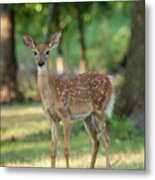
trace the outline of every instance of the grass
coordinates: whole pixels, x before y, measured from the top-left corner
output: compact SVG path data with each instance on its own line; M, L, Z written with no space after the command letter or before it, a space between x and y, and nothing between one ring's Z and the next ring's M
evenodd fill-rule
M4 105L1 109L1 166L24 167L50 167L50 124L46 118L39 103L33 103L29 104L24 104ZM122 138L118 138L116 133L114 133L115 129L110 129L111 133L111 141L110 158L112 166L111 169L144 169L144 138L143 134L139 134L135 136L130 136L124 139ZM72 125L71 138L70 148L71 152L70 160L70 164L72 168L89 168L89 164L91 155L91 143L89 138L83 127L83 123L80 121L73 121ZM65 163L63 153L63 127L61 124L59 135L58 147L57 152L57 167L61 168L65 168ZM104 149L102 143L101 143L96 163L96 168L104 168L105 164Z

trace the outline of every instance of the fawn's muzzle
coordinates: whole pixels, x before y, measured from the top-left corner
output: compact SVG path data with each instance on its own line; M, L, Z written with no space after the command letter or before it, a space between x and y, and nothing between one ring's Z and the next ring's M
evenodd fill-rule
M39 66L41 67L45 65L45 62L42 60L41 59L38 63L38 67Z

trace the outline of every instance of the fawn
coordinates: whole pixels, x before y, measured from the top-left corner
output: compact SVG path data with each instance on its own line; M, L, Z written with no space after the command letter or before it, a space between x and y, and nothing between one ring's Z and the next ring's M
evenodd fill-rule
M107 75L104 75L93 72L84 73L70 78L63 78L55 75L51 73L49 62L49 58L50 50L58 46L60 39L61 35L61 31L57 31L52 37L50 42L46 44L36 44L33 40L31 36L27 35L23 37L24 42L27 47L31 48L35 56L37 69L37 82L43 106L45 113L50 121L51 125L51 137L52 141L51 146L51 167L55 168L56 160L56 150L58 138L58 132L60 121L62 121L64 126L64 154L66 162L66 167L69 168L69 141L71 121L73 119L83 119L86 128L91 138L92 144L92 153L90 165L90 168L94 168L99 146L99 137L93 120L93 116L95 116L100 128L101 133L105 149L106 161L106 168L110 167L109 154L109 138L107 129L106 125L105 116L106 109L108 108L112 111L114 100L114 90L111 78Z

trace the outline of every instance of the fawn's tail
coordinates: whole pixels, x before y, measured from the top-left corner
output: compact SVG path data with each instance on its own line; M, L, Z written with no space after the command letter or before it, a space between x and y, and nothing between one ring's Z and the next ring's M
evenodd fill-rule
M114 77L110 75L108 75L108 77L111 83L112 87L112 92L107 106L106 111L106 115L109 117L113 116L112 115L114 106L115 98L114 83Z

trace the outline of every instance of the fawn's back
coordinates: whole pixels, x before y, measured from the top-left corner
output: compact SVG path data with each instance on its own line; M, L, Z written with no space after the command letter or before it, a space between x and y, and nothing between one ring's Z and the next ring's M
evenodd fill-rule
M63 104L65 109L68 110L73 118L84 118L88 116L89 114L94 113L96 114L104 112L104 111L111 96L112 92L112 85L110 80L108 76L106 75L99 74L94 72L88 72L90 73L86 73L70 78L62 79L64 78L55 77L57 95L59 99Z

